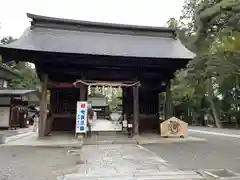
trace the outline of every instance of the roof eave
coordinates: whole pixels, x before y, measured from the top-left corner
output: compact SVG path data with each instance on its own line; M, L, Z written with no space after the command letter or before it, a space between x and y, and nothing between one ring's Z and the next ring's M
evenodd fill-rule
M26 90L26 92L12 93L7 92L3 93L0 92L0 97L4 96L11 97L20 97L35 93L36 93L36 90ZM2 89L5 90L13 90L11 89Z

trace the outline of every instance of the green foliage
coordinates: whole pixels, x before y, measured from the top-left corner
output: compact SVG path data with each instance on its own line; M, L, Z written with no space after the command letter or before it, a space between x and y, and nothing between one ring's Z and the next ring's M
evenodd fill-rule
M219 112L227 112L230 114L238 113L240 92L239 86L240 66L240 0L186 0L183 8L182 15L179 20L171 19L167 22L169 26L174 26L178 28L179 37L185 45L186 47L195 52L197 56L190 62L186 68L176 73L175 79L172 82L172 92L175 105L183 105L187 108L191 107L195 107L197 111L202 111L202 109L210 108L212 112L217 125L220 126L219 119ZM204 104L203 108L203 102L204 98L208 101L208 105Z
M122 109L122 97L120 96L116 97L113 97L111 101L109 103L110 108L112 112L119 111L123 110Z
M37 88L39 84L40 83L35 69L33 65L28 63L22 62L17 63L19 64L15 64L15 62L10 62L4 65L12 71L15 72L16 76L13 77L8 84L9 88L18 89L37 89ZM12 38L14 37L9 36L8 37L4 37L1 41L2 44L6 45L11 43L17 39ZM2 63L1 61L0 63Z
M179 25L178 19L177 21L175 18L170 18L167 22L168 27L170 28L177 29Z
M3 38L2 38L0 42L5 45L8 44L9 44L15 41L17 39L12 38L14 37L8 36Z
M111 100L109 101L109 105L112 112L121 111L122 109L122 99L123 101L122 96L122 91L117 90L115 93L112 93Z
M14 78L9 82L9 86L10 88L19 89L36 89L39 84L40 83L38 78L35 69L31 67L28 63L24 63L22 62L18 64L12 69L20 75Z

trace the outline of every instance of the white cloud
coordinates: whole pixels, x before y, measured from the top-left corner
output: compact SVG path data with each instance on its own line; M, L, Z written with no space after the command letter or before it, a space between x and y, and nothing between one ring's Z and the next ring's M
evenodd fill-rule
M1 0L0 23L1 23L0 36L5 36L10 35L16 37L20 36L24 29L30 25L26 15L27 12L48 16L82 20L97 21L107 22L114 23L142 25L155 26L164 26L166 22L170 17L174 17L178 18L180 16L182 7L184 0L20 0Z

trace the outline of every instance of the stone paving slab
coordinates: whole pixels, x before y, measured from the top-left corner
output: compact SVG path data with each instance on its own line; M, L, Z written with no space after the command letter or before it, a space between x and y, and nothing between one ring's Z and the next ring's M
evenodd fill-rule
M93 145L110 144L138 144L137 140L134 138L129 138L127 135L123 134L117 134L101 135L93 134L91 137L84 139L84 145Z
M187 173L176 172L176 174L167 173L169 174L162 173L151 175L153 174L135 175L125 175L127 174L112 176L106 176L98 177L94 176L90 177L82 176L78 174L66 175L67 176L63 177L63 180L80 180L78 179L85 180L204 180L204 178L199 176L199 175L194 172L185 172ZM60 178L58 179L60 180Z
M85 145L93 145L100 144L98 145L105 144L138 144L142 145L147 144L157 144L172 143L176 143L195 142L207 142L207 140L202 138L194 137L190 136L186 138L164 138L157 134L142 134L142 135L130 138L126 135L125 134L105 135L98 135L94 134L90 137L85 139L84 142Z
M77 173L65 175L64 177L59 177L59 179L69 180L86 179L98 179L96 180L105 179L123 179L121 180L134 179L169 179L178 177L178 179L185 178L202 178L197 173L193 172L184 172L172 167L168 166L164 160L152 153L138 145L132 145L128 144L122 145L113 144L111 145L95 145L83 146L81 154L81 160L85 163L79 165L79 169Z
M44 137L46 138L39 139L36 132L30 132L26 137L24 134L24 136L20 138L16 138L15 140L7 141L6 144L0 145L3 146L14 146L37 147L57 147L55 148L62 147L82 147L82 141L78 141L76 137L72 134L63 134L65 133L53 134L55 135Z
M113 121L110 121L106 119L96 119L98 120L93 120L92 123L92 131L120 131L122 130L122 126L117 122Z
M78 141L74 135L72 134L54 134L41 139L38 139L37 134L34 132L30 132L22 134L21 134L11 138L11 140L7 140L2 146L13 146L46 147L82 147L83 143L85 145L92 145L115 144L138 144L142 145L149 144L157 144L176 143L199 142L206 142L206 140L201 138L191 137L189 137L185 139L167 138L163 138L158 135L154 134L150 135L143 135L135 137L130 138L126 135L124 134L106 135L93 135L89 138L85 138L84 141Z
M33 132L33 128L31 127L27 127L29 128L19 128L15 130L0 130L0 135L3 139L3 142L2 143L6 143L12 141L16 141L14 140L21 139L23 137L25 137L31 135ZM0 143L1 144L1 141Z
M135 139L137 140L138 144L142 145L147 144L157 144L174 143L178 143L195 142L207 142L207 140L202 138L190 136L186 138L176 138L174 137L164 138L159 135L153 134L144 134L140 136L137 136Z

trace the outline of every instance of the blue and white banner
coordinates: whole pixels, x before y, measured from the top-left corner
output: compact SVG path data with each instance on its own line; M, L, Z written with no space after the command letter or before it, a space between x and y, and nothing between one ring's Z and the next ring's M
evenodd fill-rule
M78 133L86 133L87 129L87 119L88 111L87 113L88 109L87 102L83 101L78 101L77 103L76 120L76 125L75 132Z

